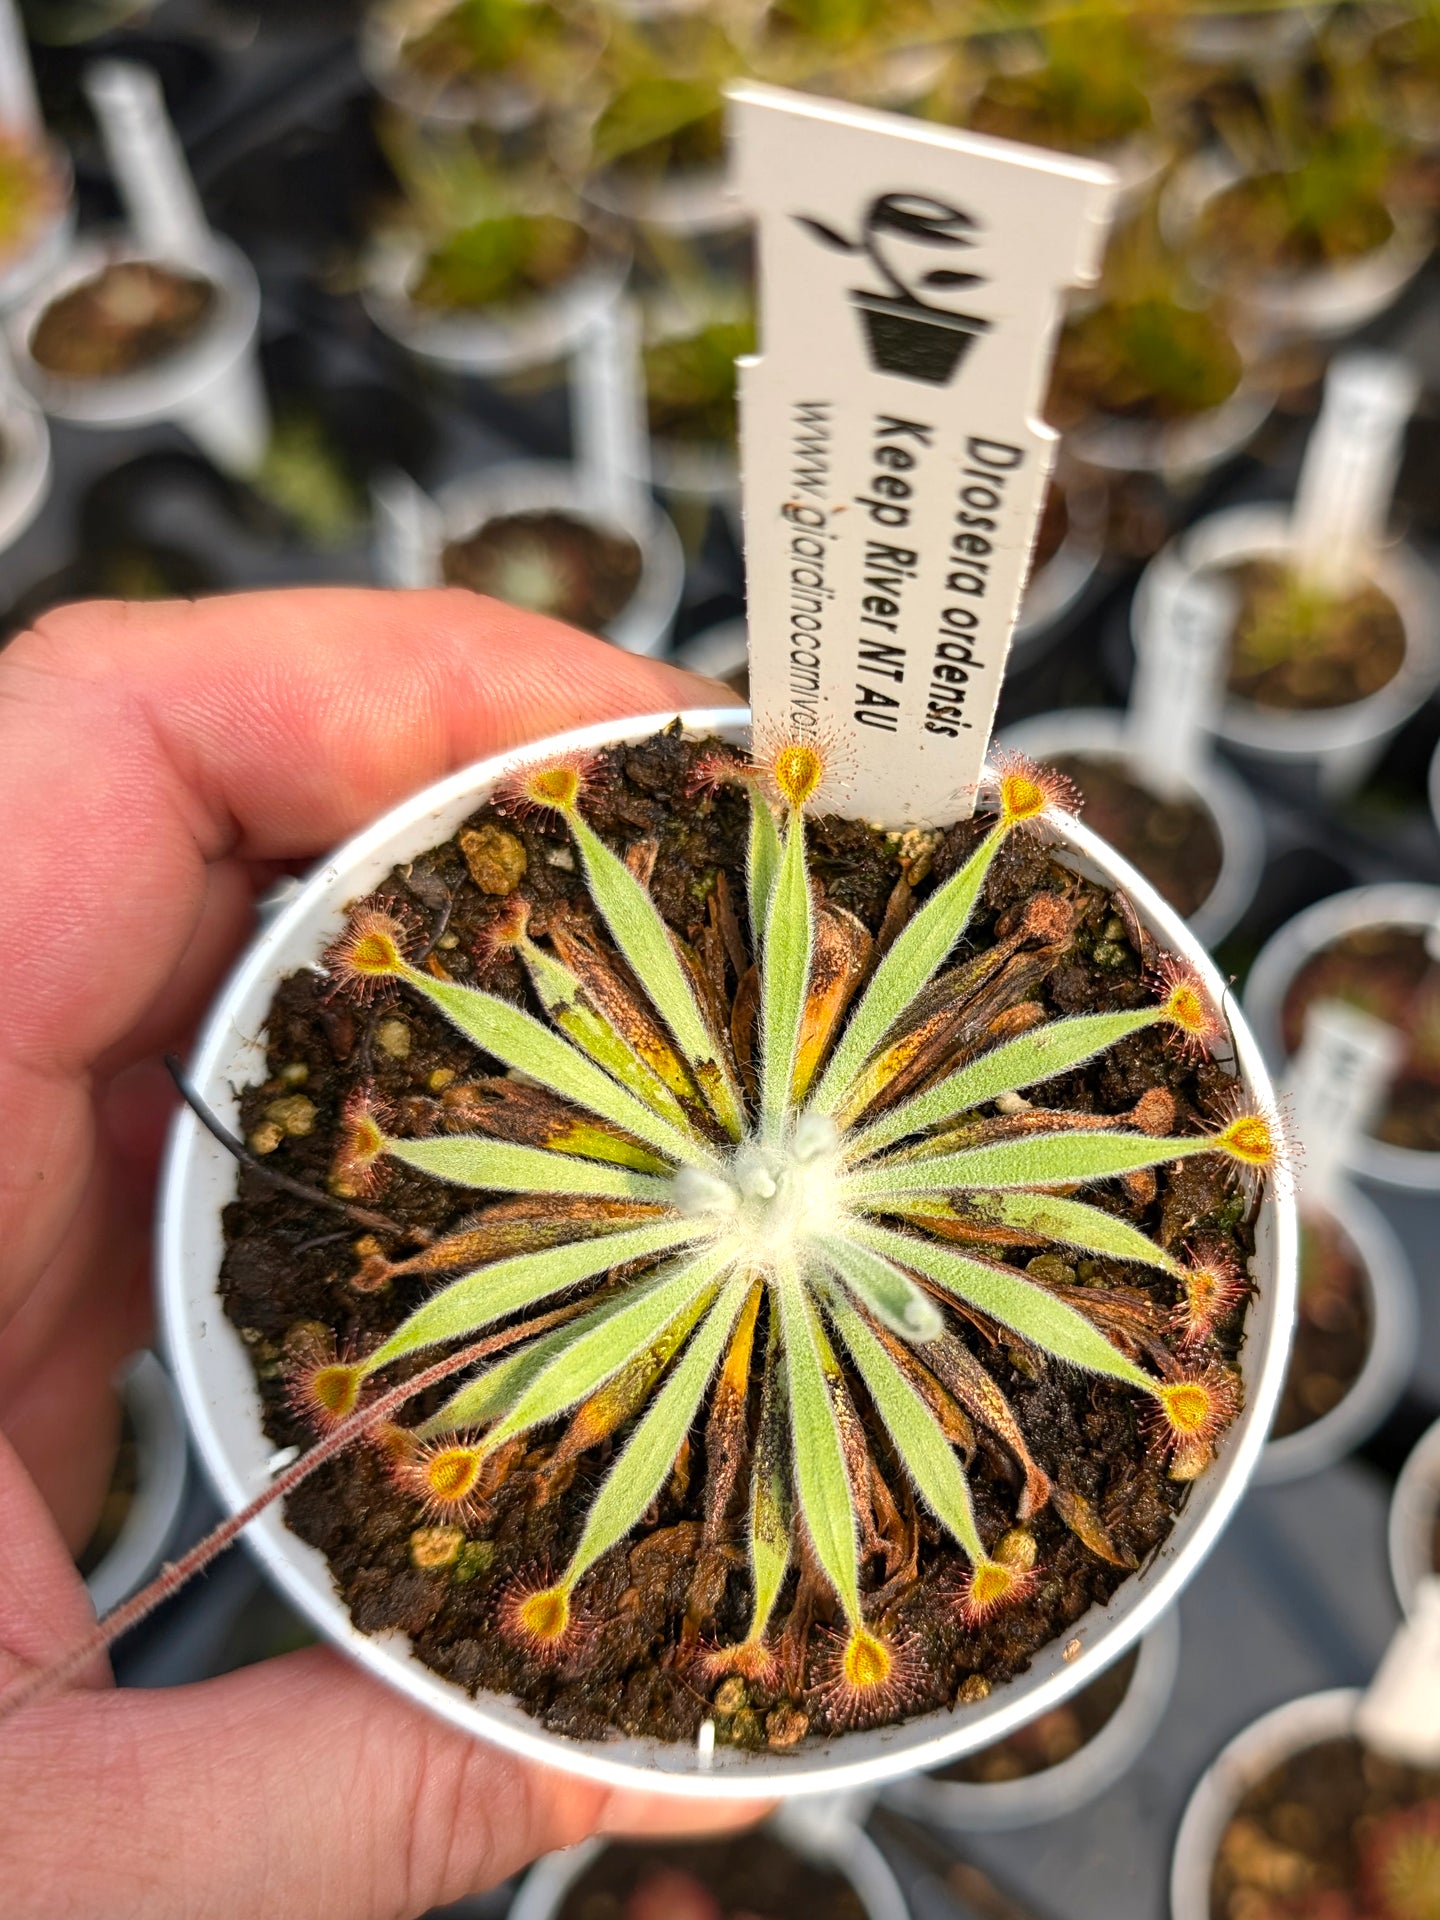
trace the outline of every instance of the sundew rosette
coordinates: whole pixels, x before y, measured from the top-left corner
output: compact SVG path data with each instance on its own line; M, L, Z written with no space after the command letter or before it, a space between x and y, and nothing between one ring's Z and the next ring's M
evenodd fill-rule
M1134 1443L1123 1464L1157 1490L1159 1540L1235 1416L1250 1223L1277 1146L1264 1109L1216 1111L1236 1083L1210 1055L1223 1030L1202 982L1117 933L1116 901L1054 860L1053 790L1023 766L1007 770L970 827L906 842L803 810L828 804L814 756L776 749L763 767L673 738L600 757L523 765L484 820L529 849L530 874L512 896L452 904L449 946L437 944L432 860L362 902L320 981L300 975L281 994L270 1028L276 1067L299 1002L357 1036L375 1071L315 1078L316 1130L283 1153L404 1221L410 1237L353 1236L303 1259L325 1282L271 1315L271 1434L287 1436L278 1373L318 1419L359 1422L413 1370L485 1348L457 1377L370 1427L367 1441L290 1498L302 1534L342 1531L367 1501L390 1530L368 1569L353 1538L331 1561L345 1593L410 1592L409 1630L422 1660L592 1739L608 1726L680 1741L710 1718L721 1742L791 1754L827 1734L977 1698L1127 1575L1149 1546L1109 1512L1080 1428L1059 1436L1051 1401L1123 1422ZM400 1064L375 1038L399 1022L413 1037ZM1106 1007L1066 1011L1110 967ZM228 1311L253 1327L254 1298L231 1279ZM862 900L857 846L885 884ZM636 1620L662 1634L635 1659ZM647 834L643 793L666 791ZM360 1624L401 1624L365 1602Z

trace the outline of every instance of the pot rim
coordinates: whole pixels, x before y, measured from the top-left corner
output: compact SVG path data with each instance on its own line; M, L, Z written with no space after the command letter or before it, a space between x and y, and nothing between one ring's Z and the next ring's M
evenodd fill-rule
M1406 543L1378 546L1371 555L1366 577L1391 599L1402 622L1406 647L1396 674L1385 685L1360 700L1334 708L1310 710L1276 708L1226 694L1216 720L1217 737L1246 752L1270 760L1318 760L1347 754L1391 736L1426 701L1440 676L1440 597L1429 571ZM1206 516L1165 546L1144 569L1131 603L1130 636L1136 652L1143 646L1155 594L1167 582L1260 557L1285 558L1296 546L1289 505L1270 502L1241 504Z
M49 495L53 467L51 439L46 418L34 398L7 375L0 375L0 440L4 440L0 461L0 552L6 551L30 528Z
M185 257L162 255L141 246L127 233L113 231L82 237L56 268L5 320L18 372L44 411L53 417L90 427L130 427L177 416L209 397L251 349L260 321L260 287L249 258L225 237L211 233L205 250ZM215 308L196 334L161 360L128 373L87 381L51 374L34 360L30 344L42 315L55 300L112 264L144 262L208 280L216 290Z
M1214 1857L1225 1828L1242 1795L1289 1756L1326 1740L1350 1735L1362 1694L1359 1688L1339 1688L1297 1698L1261 1716L1230 1740L1203 1774L1188 1800L1174 1846L1170 1882L1171 1920L1211 1920L1210 1886Z
M933 1767L992 1742L1075 1693L1150 1629L1199 1567L1223 1531L1254 1472L1283 1382L1296 1294L1297 1241L1291 1183L1281 1175L1267 1188L1258 1223L1256 1267L1260 1283L1242 1351L1247 1405L1224 1437L1216 1466L1193 1485L1175 1526L1142 1572L1104 1608L1093 1607L985 1702L959 1712L943 1709L901 1725L845 1733L801 1756L635 1739L581 1742L548 1733L520 1705L492 1694L476 1699L415 1660L401 1635L363 1635L339 1600L324 1557L289 1532L271 1508L246 1532L249 1545L287 1596L327 1637L364 1667L449 1722L531 1760L610 1784L706 1799L787 1797L879 1783L917 1768ZM310 959L342 929L344 904L377 883L395 864L452 833L500 776L541 753L582 751L646 738L678 718L687 732L747 739L748 710L731 707L654 713L602 722L521 746L457 771L392 809L317 866L244 955L211 1009L191 1065L198 1092L222 1118L234 1116L236 1084L253 1075L262 1055L258 1035L277 981ZM272 1449L262 1431L249 1355L217 1303L221 1208L234 1191L233 1161L185 1110L174 1119L163 1178L157 1252L161 1315L175 1376L200 1455L225 1510L233 1512L264 1484ZM1136 872L1082 826L1067 822L1054 839L1076 866L1126 890L1143 924L1196 969L1218 1006L1231 1005L1224 982L1186 927ZM1230 1024L1230 1058L1257 1099L1274 1102L1263 1055L1237 1015ZM1066 1662L1065 1644L1077 1638L1083 1650Z
M1273 1071L1282 1072L1288 1058L1280 1021L1286 996L1303 964L1345 934L1363 927L1427 928L1440 922L1440 889L1414 881L1365 885L1328 895L1291 917L1267 941L1254 962L1241 995L1242 1009ZM1402 1148L1366 1135L1356 1140L1349 1163L1352 1171L1388 1185L1422 1191L1440 1189L1440 1153Z
M1265 829L1262 813L1249 790L1218 757L1212 756L1201 780L1186 780L1183 793L1205 806L1215 824L1221 846L1221 867L1211 891L1187 921L1195 938L1208 947L1217 943L1238 921L1257 892L1264 867ZM1057 751L1091 751L1098 757L1129 762L1125 715L1117 709L1061 709L1032 717L1004 730L999 742L1040 760Z
M882 1789L882 1799L909 1815L937 1827L962 1833L1012 1831L1066 1816L1093 1801L1119 1781L1140 1756L1163 1720L1177 1678L1181 1641L1179 1608L1170 1608L1141 1640L1136 1667L1121 1701L1104 1726L1071 1757L1041 1772L1018 1780L991 1783L944 1781L926 1773L907 1776Z
M764 1825L777 1827L780 1842L817 1865L830 1867L849 1880L864 1907L867 1920L909 1920L909 1908L889 1861L859 1823L848 1815L824 1824L793 1818L801 1809L790 1805L771 1815ZM565 1850L547 1855L529 1869L519 1887L507 1920L554 1920L570 1887L598 1855L611 1845L627 1843L623 1838L607 1839L596 1836Z
M156 1571L175 1530L189 1477L185 1422L173 1382L154 1352L144 1348L125 1362L114 1384L135 1428L137 1460L136 1486L128 1515L110 1549L87 1577L85 1583L95 1613L100 1616L129 1597Z
M1427 1429L1404 1462L1391 1499L1387 1531L1390 1571L1399 1603L1407 1618L1413 1613L1421 1584L1434 1574L1433 1534L1440 1517L1440 1419Z
M477 530L490 519L547 506L574 511L633 540L642 554L642 571L633 594L603 630L603 636L624 650L648 656L662 653L683 594L685 563L681 539L669 515L647 494L637 492L633 512L599 499L581 470L567 463L514 461L480 469L450 481L437 492L435 503L439 511L438 539L432 562L433 579L439 585L442 547Z
M1268 1441L1255 1476L1255 1486L1281 1485L1331 1466L1351 1453L1381 1424L1403 1392L1413 1372L1420 1328L1419 1308L1412 1268L1399 1239L1378 1206L1346 1181L1340 1181L1320 1209L1333 1219L1360 1257L1370 1309L1370 1343L1362 1367L1344 1395L1329 1412L1294 1433Z

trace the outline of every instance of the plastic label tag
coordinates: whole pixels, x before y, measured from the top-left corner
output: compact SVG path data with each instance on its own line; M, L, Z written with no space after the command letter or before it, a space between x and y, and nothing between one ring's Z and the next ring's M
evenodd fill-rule
M1337 357L1327 373L1320 415L1307 445L1296 495L1293 531L1307 571L1324 585L1345 586L1365 553L1382 537L1399 469L1406 426L1419 395L1419 378L1412 368L1392 355L1360 351Z
M1222 695L1222 678L1237 609L1237 595L1227 583L1206 574L1168 575L1160 573L1150 612L1150 623L1137 650L1126 728L1131 755L1153 791L1168 797L1180 792L1201 774Z
M1389 1757L1413 1766L1428 1768L1440 1764L1440 1578L1429 1577L1420 1588L1413 1614L1397 1631L1356 1713L1356 1732L1365 1745Z
M746 82L729 89L740 196L758 225L760 355L740 364L741 451L752 700L757 732L829 733L848 772L846 809L890 827L945 822L971 814L1057 437L1038 417L1065 288L1095 277L1115 184L1107 167Z
M1404 1041L1396 1029L1337 999L1314 1002L1307 1012L1303 1040L1288 1074L1288 1087L1305 1152L1301 1199L1323 1201L1341 1174L1357 1138L1367 1130L1400 1061Z
M576 464L589 496L623 518L644 518L648 509L649 445L644 408L639 319L631 303L622 300L607 304L584 337L573 363L572 394Z

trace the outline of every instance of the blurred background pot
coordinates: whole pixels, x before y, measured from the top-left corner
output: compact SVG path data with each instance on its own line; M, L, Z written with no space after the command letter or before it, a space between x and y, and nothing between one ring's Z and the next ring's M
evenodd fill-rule
M1269 1183L1255 1219L1254 1298L1240 1358L1245 1408L1220 1440L1216 1462L1193 1486L1171 1533L1136 1575L1034 1655L1026 1671L973 1705L838 1737L786 1753L750 1752L701 1737L693 1747L638 1738L581 1741L549 1733L510 1699L463 1691L424 1665L400 1637L367 1636L353 1625L323 1556L289 1532L275 1509L264 1513L245 1536L275 1581L311 1624L376 1676L450 1722L522 1756L603 1782L698 1798L787 1797L866 1787L978 1751L1071 1697L1151 1630L1199 1568L1228 1523L1255 1468L1283 1381L1296 1289L1296 1222L1286 1180ZM399 806L321 863L247 952L210 1013L191 1065L195 1090L223 1122L234 1125L238 1090L263 1073L262 1027L277 984L298 967L311 965L342 930L346 903L374 888L391 870L452 834L512 769L541 753L585 751L645 739L676 716L664 713L597 725L510 752L456 773ZM273 1447L264 1435L250 1357L216 1296L223 1249L221 1213L234 1193L234 1162L192 1116L181 1114L173 1131L164 1180L159 1238L159 1284L167 1342L194 1439L226 1511L234 1511L266 1483ZM1054 857L1125 891L1143 928L1195 969L1216 1006L1228 1005L1225 984L1184 925L1135 872L1081 826L1066 822L1055 834ZM1249 1100L1273 1100L1260 1051L1238 1018L1220 1055L1233 1061ZM686 730L746 745L749 717L740 709L681 714Z
M1432 574L1407 547L1388 546L1375 549L1368 561L1367 578L1391 600L1403 627L1404 651L1396 674L1374 694L1340 707L1307 709L1267 706L1228 694L1217 719L1217 736L1242 757L1306 775L1328 793L1344 792L1360 783L1389 740L1430 695L1440 677L1440 625L1437 621L1437 590ZM1155 597L1196 572L1228 570L1257 559L1292 561L1297 551L1289 510L1284 504L1242 505L1208 516L1160 552L1144 571L1132 602L1130 629L1133 643L1139 648L1150 623Z
M1209 894L1187 919L1192 933L1205 947L1213 947L1239 920L1255 895L1264 866L1265 830L1259 810L1248 790L1224 764L1213 758L1205 770L1203 782L1185 786L1181 794L1208 811L1220 844L1220 868ZM1143 775L1129 757L1125 715L1110 709L1067 709L1034 717L1004 731L1000 744L1042 761L1073 755L1118 763L1137 784L1144 785Z
M892 1783L881 1793L885 1803L932 1826L956 1832L997 1832L1023 1828L1072 1814L1109 1790L1136 1762L1162 1722L1171 1699L1179 1663L1180 1628L1177 1610L1172 1610L1158 1621L1130 1657L1135 1662L1122 1698L1102 1727L1067 1759L1024 1777L990 1782L950 1780L933 1773L917 1773Z
M17 387L8 368L0 370L0 552L9 547L23 535L43 506L51 486L52 454L48 425L43 414L31 397Z
M96 1615L103 1615L143 1585L158 1570L173 1541L185 1493L188 1473L187 1443L180 1405L168 1373L153 1353L144 1350L127 1361L116 1383L129 1433L126 1444L133 1449L129 1488L113 1491L121 1517L98 1560L86 1574L86 1584Z
M1243 993L1243 1006L1260 1046L1277 1074L1282 1072L1287 1056L1284 1027L1286 1003L1303 967L1345 936L1374 929L1396 928L1426 934L1440 922L1440 889L1407 882L1355 888L1320 900L1285 923L1263 947L1250 972ZM1352 1171L1389 1185L1423 1191L1440 1190L1440 1153L1398 1146L1371 1135L1361 1136L1354 1150Z
M1408 1616L1414 1609L1422 1582L1440 1571L1440 1420L1426 1431L1408 1456L1395 1487L1389 1512L1388 1547L1391 1573L1399 1603Z

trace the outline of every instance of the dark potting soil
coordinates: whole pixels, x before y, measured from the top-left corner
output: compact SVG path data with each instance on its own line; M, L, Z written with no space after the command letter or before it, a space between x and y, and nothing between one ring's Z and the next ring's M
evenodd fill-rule
M1120 761L1076 753L1053 756L1051 763L1075 783L1085 803L1085 822L1131 861L1177 911L1188 918L1210 896L1220 872L1223 851L1213 815L1200 801L1184 797L1168 799L1156 795L1127 774Z
M1331 1411L1351 1388L1365 1363L1373 1333L1364 1264L1338 1222L1327 1215L1310 1213L1301 1222L1300 1293L1296 1335L1272 1437L1279 1438L1301 1430Z
M865 1920L866 1909L852 1884L842 1875L805 1860L765 1829L721 1841L656 1844L612 1843L578 1876L559 1908L557 1920Z
M438 1543L375 1449L358 1450L321 1468L287 1500L288 1525L327 1555L338 1587L362 1631L405 1630L421 1660L465 1687L514 1695L550 1729L589 1739L615 1732L689 1741L710 1716L722 1741L784 1749L831 1726L818 1685L833 1654L831 1602L812 1590L796 1608L794 1573L776 1618L791 1608L788 1678L772 1686L734 1676L705 1690L682 1631L702 1528L704 1419L639 1531L596 1565L576 1593L590 1627L570 1660L546 1669L496 1631L497 1604L515 1574L564 1564L620 1435L584 1456L574 1481L537 1499L556 1433L540 1434L464 1539ZM1167 1537L1186 1495L1148 1443L1144 1406L1121 1386L1057 1367L962 1320L956 1324L1008 1397L1040 1465L1055 1477L1061 1496L1031 1521L1041 1574L1029 1598L973 1629L963 1625L950 1599L964 1558L931 1524L876 1434L874 1444L894 1495L875 1527L894 1536L862 1568L867 1594L884 1585L890 1551L917 1553L914 1581L888 1599L884 1616L915 1648L904 1713L980 1699L1119 1585ZM485 1064L426 1003L397 993L368 1008L345 1002L308 968L281 983L267 1021L269 1078L242 1095L244 1134L278 1171L323 1187L347 1096L366 1088L384 1102L401 1134L470 1129ZM237 1199L225 1209L224 1305L253 1356L269 1433L280 1447L310 1438L286 1400L286 1358L310 1351L318 1323L348 1348L383 1338L429 1292L413 1274L370 1292L352 1284L374 1240L242 1169ZM748 805L732 788L694 790L698 746L671 731L603 754L587 817L619 849L656 852L650 889L662 913L731 987L720 928L725 897L743 918ZM528 992L512 952L487 960L486 934L515 887L529 900L534 933L560 908L591 918L577 865L559 824L483 806L455 837L396 872L372 896L436 935L429 970L526 1001ZM1153 1002L1127 904L1059 865L1036 839L1011 838L996 857L967 939L978 950L993 945L1000 917L1038 891L1064 891L1075 907L1075 935L1034 993L1054 1015ZM813 872L828 898L875 929L900 926L909 906L954 871L987 828L981 819L936 836L894 835L830 816L811 824ZM1119 1114L1157 1086L1172 1089L1181 1131L1214 1114L1234 1083L1214 1060L1188 1061L1150 1028L1040 1091L1041 1104ZM1093 1195L1176 1251L1199 1234L1251 1252L1253 1209L1214 1156L1195 1156ZM1175 1283L1151 1270L1045 1251L1028 1262L1035 1280L1098 1289L1169 1342ZM405 1231L377 1238L396 1254L420 1231L448 1232L473 1213L477 1199L399 1166L377 1202ZM981 1535L995 1539L1014 1523L1019 1475L1011 1454L981 1428L968 1470ZM741 1551L706 1615L705 1638L742 1638L750 1600ZM1238 1349L1243 1307L1222 1328L1222 1352Z
M1334 194L1328 195L1329 209L1323 221L1297 214L1293 177L1280 172L1254 174L1217 193L1200 214L1198 237L1203 249L1233 278L1263 274L1300 274L1354 261L1383 248L1395 232L1394 219L1381 198L1356 195L1348 206L1336 206Z
M1072 1758L1110 1722L1128 1692L1139 1657L1136 1649L1063 1706L1047 1712L1003 1740L954 1765L940 1770L939 1779L988 1786L1040 1774Z
M1288 563L1261 558L1220 572L1238 590L1239 604L1232 640L1227 684L1231 693L1262 705L1292 710L1328 709L1352 704L1386 686L1399 670L1405 653L1405 630L1392 600L1372 583L1338 594L1308 588Z
M1219 314L1159 298L1103 301L1071 316L1062 330L1044 410L1050 424L1065 432L1079 427L1098 414L1157 424L1183 420L1219 407L1236 392L1244 371L1241 357Z
M57 298L42 314L30 342L32 357L45 370L63 378L87 380L118 376L153 365L184 346L202 326L215 304L216 292L211 281L144 262L116 262Z
M1423 1861L1423 1852L1414 1842L1428 1827L1440 1834L1440 1772L1410 1768L1366 1751L1352 1739L1325 1741L1296 1754L1254 1786L1240 1802L1222 1837L1211 1877L1211 1920L1290 1920L1290 1916L1315 1916L1317 1920L1366 1920L1389 1913L1427 1915L1435 1911L1432 1886L1424 1889L1431 1903L1384 1907L1371 1898L1404 1848Z
M644 556L631 537L611 532L580 516L553 508L498 516L483 523L475 533L446 545L441 562L445 581L563 621L591 633L600 633L631 599L641 576Z
M1298 971L1283 1002L1282 1025L1286 1049L1293 1053L1302 1040L1306 1010L1316 1000L1338 998L1393 1026L1405 1036L1406 1048L1372 1135L1383 1142L1421 1152L1440 1152L1440 967L1428 956L1423 930L1380 925L1349 933L1308 960Z

